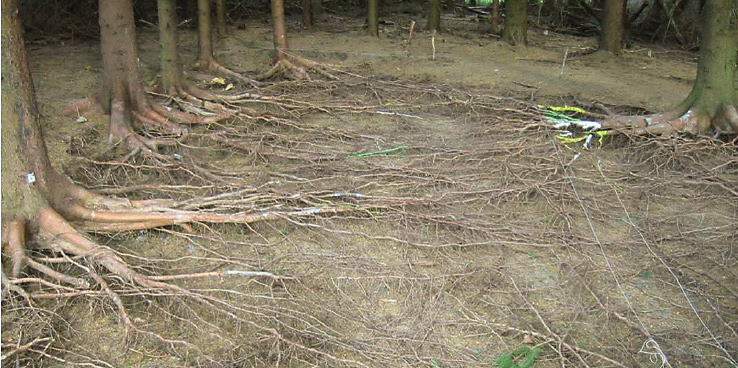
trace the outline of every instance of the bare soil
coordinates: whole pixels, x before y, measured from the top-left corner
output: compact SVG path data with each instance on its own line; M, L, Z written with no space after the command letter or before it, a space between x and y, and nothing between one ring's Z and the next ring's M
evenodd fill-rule
M292 52L328 66L340 81L281 81L251 92L274 97L247 103L270 115L262 118L238 118L221 125L192 128L193 134L171 153L181 153L239 179L224 187L194 173L142 159L121 162L122 154L105 150L107 116L88 116L84 124L61 114L61 108L100 89L101 56L97 42L87 41L28 46L51 159L56 167L90 189L132 198L172 197L180 200L241 190L231 198L233 211L283 214L277 219L247 225L194 225L192 231L181 228L94 235L142 273L163 275L226 270L267 271L279 278L233 276L172 281L209 299L212 306L185 296L138 289L122 282L115 286L138 327L149 332L125 336L113 303L103 297L81 296L44 301L35 309L3 299L3 344L26 344L29 336L52 337L14 359L25 365L55 366L87 365L125 367L235 366L493 367L496 359L522 345L542 348L534 367L589 366L660 367L664 358L674 367L730 367L738 357L738 161L734 145L700 137L607 137L590 151L558 139L536 104L580 106L595 114L659 111L675 105L690 92L698 55L659 45L635 44L622 56L583 53L597 44L595 39L567 36L532 27L528 47L512 47L481 31L487 26L469 17L443 16L444 32L433 36L418 27L408 49L410 15L388 16L379 38L365 36L361 18L329 14L311 31L301 30L295 18L289 21ZM260 18L218 40L216 56L224 65L252 75L266 71L272 63L271 28ZM140 28L141 65L146 81L155 81L159 49L156 30ZM193 63L197 34L183 30L180 51L187 64ZM243 143L240 149L219 145L206 137L218 131ZM340 209L333 214L310 214L325 205ZM192 81L205 88L224 89L207 85L191 73Z

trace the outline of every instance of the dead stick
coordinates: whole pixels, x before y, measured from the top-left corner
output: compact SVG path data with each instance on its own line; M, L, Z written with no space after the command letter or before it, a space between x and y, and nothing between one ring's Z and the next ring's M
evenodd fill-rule
M254 277L263 276L277 279L280 277L268 272L254 271L239 271L218 271L206 272L190 274L172 275L162 276L149 276L148 278L153 280L162 281L172 280L187 279L206 277L214 277L237 276L249 276Z
M6 359L16 354L24 351L29 349L34 345L38 344L42 342L53 341L51 337L46 337L42 338L37 338L32 341L31 342L17 347L6 354L2 354L0 360L4 361Z
M565 66L568 54L568 47L565 51L564 58L563 57L562 67L560 73L560 77L563 77L565 70Z
M434 30L433 29L431 42L432 46L432 61L435 61L436 48L435 47L435 38L436 30Z
M410 48L413 36L414 26L415 28L416 22L413 20L411 20L410 30L408 40L406 46L406 52L410 53L409 52L409 48Z

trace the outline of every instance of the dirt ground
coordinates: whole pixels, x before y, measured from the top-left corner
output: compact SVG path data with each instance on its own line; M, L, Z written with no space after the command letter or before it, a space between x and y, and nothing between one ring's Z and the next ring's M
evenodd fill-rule
M559 139L536 105L578 106L596 114L659 111L675 105L688 94L695 74L697 55L660 45L635 44L622 56L582 53L596 45L595 39L561 35L532 26L529 47L512 47L480 31L486 26L471 17L443 16L444 32L431 37L421 20L408 49L410 14L388 16L378 39L364 35L360 17L327 14L312 31L301 30L297 19L288 19L292 52L327 65L340 80L281 81L250 91L267 97L243 103L265 114L192 129L192 134L169 154L180 153L230 178L224 186L194 172L141 159L120 162L122 154L104 150L107 116L89 116L83 124L59 113L64 106L101 88L101 57L97 41L69 41L29 45L30 59L53 165L90 189L131 198L171 197L182 201L205 195L234 212L276 214L273 218L246 225L194 225L192 231L178 227L94 236L143 273L164 275L229 270L266 271L277 277L233 276L172 281L199 296L173 295L120 283L115 286L139 331L125 337L118 311L108 298L83 296L45 300L36 310L4 299L2 344L27 343L26 336L50 337L16 359L25 365L122 367L241 366L493 367L499 358L524 346L541 349L534 367L660 367L666 358L673 367L731 367L738 357L738 160L734 144L697 137L606 137L590 151ZM271 29L263 19L255 19L216 42L216 58L232 69L254 75L267 70L272 62ZM140 59L146 82L154 81L158 66L157 30L139 28ZM190 66L196 53L196 32L183 29L180 51ZM227 147L208 138L222 134L241 144Z

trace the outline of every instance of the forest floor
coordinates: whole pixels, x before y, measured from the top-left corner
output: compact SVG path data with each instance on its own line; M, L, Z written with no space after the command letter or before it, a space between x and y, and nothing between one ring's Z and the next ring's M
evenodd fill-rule
M734 145L699 137L606 137L591 150L559 139L537 105L578 106L595 114L658 111L675 105L690 92L698 55L659 45L633 44L623 56L582 53L596 45L596 39L562 35L532 26L528 47L512 47L480 31L486 26L470 17L443 16L444 32L435 35L435 61L430 33L417 29L408 49L409 14L387 17L379 38L365 36L360 17L325 15L311 32L300 29L296 18L288 21L292 52L327 65L340 80L284 81L250 90L268 97L246 103L266 115L193 128L189 137L168 153L180 153L230 178L224 186L185 169L140 158L121 163L122 154L104 150L107 116L88 116L84 124L60 114L63 107L100 89L102 65L98 41L68 41L28 46L51 159L56 167L91 190L133 198L169 197L182 201L198 196L221 195L236 212L273 213L275 218L249 224L213 225L94 235L142 273L163 275L226 270L267 271L277 278L232 276L171 281L210 301L114 284L137 327L153 334L133 333L126 339L116 306L107 298L81 296L44 301L39 306L48 323L28 322L29 310L18 303L3 306L3 346L30 336L49 336L43 366L82 364L123 367L242 366L492 367L505 353L541 350L534 367L589 366L660 367L659 351L676 367L729 367L738 354L738 160ZM225 66L252 75L266 71L272 63L271 29L260 18L230 32L216 43L216 56ZM157 31L139 28L140 59L146 82L153 81L159 66ZM183 30L180 52L188 66L196 53L196 32ZM241 143L228 148L209 139L216 133ZM224 90L193 79L200 87Z

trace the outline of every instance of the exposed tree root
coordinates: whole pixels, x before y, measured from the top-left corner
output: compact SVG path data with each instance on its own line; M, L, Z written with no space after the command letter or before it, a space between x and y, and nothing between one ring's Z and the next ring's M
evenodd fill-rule
M138 67L138 60L135 44L135 33L132 10L126 5L124 12L117 5L102 1L100 11L102 47L104 70L104 83L99 98L92 96L85 101L74 103L65 110L66 115L79 115L87 109L107 112L111 115L108 140L109 144L121 142L132 152L143 152L154 155L160 146L173 143L169 141L145 137L138 134L135 129L155 131L167 135L181 136L188 133L187 127L180 126L180 123L189 124L208 124L229 118L230 114L196 114L167 106L152 100L146 93ZM176 19L172 22L174 8L172 3L167 2L171 11L168 15L169 29L161 34L168 37L162 40L164 47L176 50ZM164 79L171 85L177 75L181 75L181 70L178 66L176 57L162 57ZM176 93L185 92L175 84Z
M174 284L178 281L199 278L248 277L269 278L274 280L287 279L268 272L234 269L165 275L159 274L147 275L133 268L114 251L92 239L81 231L88 230L110 232L147 229L196 222L249 224L260 221L356 211L352 206L324 205L301 209L262 211L250 213L217 213L218 208L231 208L235 198L241 198L246 192L262 198L263 194L253 189L178 202L170 200L145 200L133 201L117 198L103 197L71 184L63 187L65 205L56 211L51 203L42 206L25 220L2 221L2 237L12 270L13 276L7 276L3 265L2 276L3 294L13 293L24 298L31 304L36 299L61 298L82 295L96 295L108 298L116 308L126 336L132 331L162 341L169 346L195 351L199 357L214 362L216 361L187 340L172 339L147 330L129 314L122 298L131 292L120 286L129 285L135 293L188 298L199 303L211 311L253 327L267 338L294 348L341 362L362 365L358 362L339 358L292 339L280 331L234 313L250 313L242 307L232 305L220 298L189 290ZM73 268L72 272L60 272L47 265L66 264ZM33 243L38 245L31 252L26 252L26 246L32 243L24 238L25 233L33 234ZM55 254L49 258L42 254Z
M48 205L41 206L36 214L24 220L2 221L2 239L6 246L11 272L9 277L3 268L2 281L4 292L13 292L29 300L48 297L50 288L56 296L85 294L95 283L100 289L100 293L109 297L116 305L127 332L131 330L138 330L128 315L119 295L95 269L97 265L120 278L126 283L151 290L163 290L178 295L188 296L208 304L212 304L199 295L168 282L194 278L236 276L277 278L269 272L257 272L245 270L226 270L188 274L148 276L134 270L112 250L99 244L77 229L111 232L148 229L173 225L183 225L194 222L250 224L255 222L290 217L313 216L321 214L333 214L355 210L354 208L329 205L305 209L248 213L219 213L203 211L199 207L211 207L215 204L232 202L227 194L180 203L168 200L153 200L131 201L100 196L73 185L67 185L64 197L68 204L58 211ZM50 263L68 263L84 273L89 278L58 272L45 264ZM24 235L31 232L42 249L35 249L33 258L26 253L27 242ZM35 270L42 277L20 277L24 267ZM36 259L44 248L62 257ZM22 284L40 284L45 291L28 291ZM177 210L177 206L195 210ZM74 225L69 221L75 221L79 225Z
M108 144L115 144L121 141L130 151L153 153L157 152L160 147L176 145L175 140L163 138L148 138L135 133L134 126L138 126L146 129L177 136L185 135L189 132L187 128L180 126L177 122L192 124L207 124L221 121L231 116L227 113L204 115L199 116L189 112L181 111L156 103L150 103L146 96L141 97L143 108L131 108L123 100L115 99L110 103L110 121L108 139ZM104 111L96 97L90 97L73 103L63 110L66 116L81 115L87 113L95 113Z
M142 114L134 110L128 109L122 101L114 101L110 107L110 119L107 143L109 147L120 146L127 152L121 161L126 162L139 155L147 159L151 159L158 165L181 166L206 182L233 183L233 178L203 167L185 154L170 155L161 153L161 148L177 146L190 131L183 127L163 115L166 113L183 119L177 119L186 123L209 124L229 118L233 115L233 110L229 110L223 105L202 100L183 91L189 101L173 98L182 108L189 111L179 111L157 104L152 104L159 107ZM65 111L68 114L81 114L87 111L94 113L103 111L101 107L92 97L69 105ZM161 137L151 136L148 129L179 136ZM148 127L140 133L134 130L134 126L142 126ZM220 110L217 114L210 112ZM203 108L210 110L205 112Z
M209 1L198 1L198 41L199 45L198 58L195 68L197 70L211 73L229 78L245 85L249 85L253 87L259 87L259 82L235 72L224 66L217 61L213 54L213 45L211 27L211 5ZM219 3L218 14L222 11L222 4ZM224 30L226 25L219 23L218 26Z
M211 73L218 76L223 76L245 85L249 85L255 88L261 87L261 83L259 81L249 78L226 67L221 64L211 55L209 58L199 60L194 67L195 70Z
M313 61L289 53L284 50L278 50L278 61L273 65L271 69L266 72L255 77L256 80L265 80L273 78L279 75L286 75L287 77L295 79L310 80L309 72L311 71L317 73L325 78L333 80L338 80L339 78L325 71L322 65Z
M101 246L81 232L66 219L82 223L82 229L107 232L150 229L160 227L198 222L215 223L238 223L245 224L288 217L300 217L356 211L351 207L330 205L296 210L249 213L217 213L198 210L200 206L210 207L214 204L233 202L224 194L208 198L202 198L184 203L179 203L169 200L148 200L132 201L116 198L102 197L71 184L64 197L72 203L62 209L63 215L47 205L42 207L34 218L27 221L12 220L2 222L2 239L8 245L11 268L10 279L18 278L24 266L28 266L44 274L53 280L79 288L89 288L89 283L83 279L62 274L28 257L25 251L26 241L24 237L28 229L35 229L45 247L72 257L84 257L128 281L144 287L182 290L174 286L163 283L157 280L185 278L189 276L148 277L131 270L122 259L109 249ZM248 274L243 272L209 273L213 275ZM193 210L184 210L176 209L182 206Z
M170 0L158 2L159 14L160 41L162 45L161 68L162 79L157 89L167 95L168 99L179 97L200 108L205 108L219 113L213 114L202 111L189 111L184 113L193 116L209 116L210 122L221 120L231 116L225 112L225 107L212 101L226 100L229 96L222 96L190 86L185 79L179 59L177 47L178 39L176 10L175 1ZM204 57L201 50L200 60L203 65L208 64L213 61L213 67L217 65L212 59L212 52L208 53L209 57ZM203 20L209 23L209 18Z
M721 111L713 114L697 109L691 108L684 112L677 110L670 112L645 116L619 116L605 119L602 124L602 129L612 129L616 131L642 135L643 134L668 135L680 132L696 134L704 134L712 131L715 135L728 134L735 134L738 130L738 111L735 106L729 106Z

